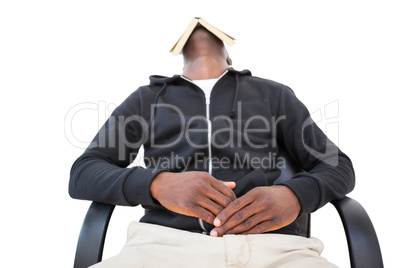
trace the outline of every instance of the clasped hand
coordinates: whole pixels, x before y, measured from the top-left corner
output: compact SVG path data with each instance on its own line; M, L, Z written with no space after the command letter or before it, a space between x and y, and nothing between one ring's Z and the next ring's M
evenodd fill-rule
M287 225L294 221L297 217L300 211L300 204L294 193L287 186L276 186L256 187L241 197L237 198L232 190L235 188L235 183L219 181L207 173L203 172L191 171L192 172L174 173L164 172L158 175L153 181L150 188L151 194L163 206L169 210L184 215L200 218L216 227L210 233L211 236L221 236L225 234L258 234L278 229Z

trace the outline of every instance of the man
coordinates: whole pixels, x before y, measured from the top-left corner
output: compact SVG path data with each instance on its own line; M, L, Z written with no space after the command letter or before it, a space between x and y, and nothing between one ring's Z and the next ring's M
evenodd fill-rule
M318 239L301 237L298 225L293 222L299 216L316 210L331 200L341 198L354 188L354 172L349 158L331 143L318 127L311 121L307 110L288 87L270 80L254 77L247 70L239 72L230 67L231 61L222 41L202 26L197 26L183 48L184 67L183 74L170 77L152 76L150 85L141 87L129 96L113 113L88 148L72 167L69 191L72 197L119 205L141 205L147 210L141 221L130 225L127 243L119 255L100 263L98 267L335 267L320 256L322 245ZM277 157L279 150L286 150L305 171L288 181L279 183L274 180L280 176ZM145 148L144 159L147 167L127 167L136 156L141 145Z

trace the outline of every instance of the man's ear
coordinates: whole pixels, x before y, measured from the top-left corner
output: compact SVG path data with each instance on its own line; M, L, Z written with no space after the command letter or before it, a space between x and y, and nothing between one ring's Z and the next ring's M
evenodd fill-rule
M231 66L232 65L232 61L230 57L228 55L227 60L227 64Z

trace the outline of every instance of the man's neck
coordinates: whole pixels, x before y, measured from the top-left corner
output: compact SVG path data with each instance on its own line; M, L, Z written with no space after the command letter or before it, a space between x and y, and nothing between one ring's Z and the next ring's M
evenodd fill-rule
M192 60L186 60L184 66L183 72L183 76L184 76L192 80L201 80L206 79L219 78L228 67L228 65L225 61L219 60L213 57L207 56L202 56Z

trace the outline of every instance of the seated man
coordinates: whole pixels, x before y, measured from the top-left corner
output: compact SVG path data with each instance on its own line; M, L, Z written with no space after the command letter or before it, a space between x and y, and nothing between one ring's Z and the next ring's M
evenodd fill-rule
M184 67L183 74L171 77L151 76L149 85L141 87L130 95L113 113L85 152L77 159L72 168L69 189L71 197L125 206L141 205L147 210L141 221L130 224L127 242L120 254L96 265L96 267L321 267L336 267L320 256L322 244L318 239L301 237L298 225L293 221L302 215L317 210L331 200L342 198L354 188L354 172L350 159L334 145L312 121L306 108L295 96L290 88L273 81L252 76L248 70L238 71L230 67L231 61L222 41L202 26L197 26L183 48ZM274 182L280 174L278 157L279 150L286 150L305 171L284 182ZM139 166L127 167L137 155L140 146L144 146L145 168Z

